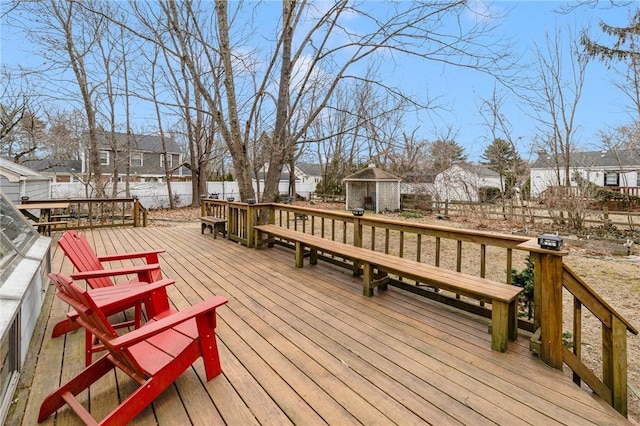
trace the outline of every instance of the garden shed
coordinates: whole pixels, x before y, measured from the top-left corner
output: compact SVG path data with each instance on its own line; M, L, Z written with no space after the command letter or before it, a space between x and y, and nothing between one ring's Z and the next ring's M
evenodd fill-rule
M377 213L384 211L395 211L400 210L400 178L371 165L367 168L359 171L347 177L343 180L346 185L346 209L351 210L357 208L363 208L366 210L372 210Z
M49 199L51 190L51 178L45 176L31 169L13 162L4 158L0 158L0 188L11 202L16 203L20 203L21 197L29 197L33 199Z

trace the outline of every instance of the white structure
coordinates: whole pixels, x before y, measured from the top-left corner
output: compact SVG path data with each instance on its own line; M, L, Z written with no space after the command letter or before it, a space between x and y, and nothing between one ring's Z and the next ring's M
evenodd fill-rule
M452 165L450 168L436 175L433 186L434 198L438 200L473 201L474 202L479 201L479 189L485 187L494 187L504 191L504 182L501 183L500 175L496 172L483 165L471 164Z
M640 187L640 154L634 151L626 150L610 150L606 151L580 152L570 153L570 177L572 186L577 186L580 179L576 179L577 176L598 186L636 188ZM564 185L565 179L565 172L562 166L562 159L557 159L544 151L540 151L536 160L531 167L530 173L531 185L531 197L537 198L550 186Z
M311 194L316 192L316 188L321 179L321 169L319 165L305 163L301 163L295 166L294 172L296 189L297 195L301 196L308 200ZM292 195L290 185L290 171L288 165L284 165L282 172L280 176L279 191L282 194ZM270 165L267 162L258 173L258 177L253 176L254 189L259 184L260 191L264 190L264 182Z
M376 213L387 211L395 211L400 210L401 205L400 196L400 186L401 178L395 176L385 171L376 168L371 165L367 168L359 171L347 177L342 181L346 183L346 209L351 210L355 208L361 208L372 210Z
M8 199L15 203L20 203L21 197L29 197L33 199L50 199L51 179L24 166L15 163L6 159L0 158L0 188L4 193Z
M0 191L0 275L0 425L4 423L18 380L26 359L28 349L46 293L50 286L46 276L50 271L50 252L51 238L40 236L26 219Z

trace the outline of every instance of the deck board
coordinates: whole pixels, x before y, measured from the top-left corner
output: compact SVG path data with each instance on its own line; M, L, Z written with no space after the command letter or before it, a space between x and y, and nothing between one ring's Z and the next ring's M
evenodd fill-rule
M227 296L230 303L219 309L217 333L223 374L205 383L202 361L198 361L132 423L137 424L404 424L626 424L626 420L596 397L574 385L564 373L549 368L529 352L527 340L523 337L510 344L507 353L492 352L485 320L393 288L370 299L361 295L361 282L349 272L321 262L315 266L298 269L293 266L293 252L279 247L257 251L201 232L198 222L190 226L104 229L85 232L99 254L166 248L160 259L164 275L177 281L167 288L173 307L183 309L215 294ZM63 317L68 308L56 298L48 297L44 308L48 322L35 370L34 379L22 424L35 424L42 397L65 379L77 373L83 366L84 332L76 331L55 339L50 338L52 324ZM116 406L116 385L122 395L132 389L128 376L110 374L90 389L90 410L99 416ZM64 408L43 424L72 425L79 422ZM73 269L57 247L53 251L53 270L71 273ZM136 262L122 261L112 266L130 265Z

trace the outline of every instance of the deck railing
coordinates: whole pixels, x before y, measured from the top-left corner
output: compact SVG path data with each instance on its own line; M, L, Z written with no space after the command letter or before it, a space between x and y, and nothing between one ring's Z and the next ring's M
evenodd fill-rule
M567 252L541 249L536 240L528 237L393 220L377 216L355 216L351 213L321 210L284 204L260 204L230 203L220 200L203 200L203 215L225 215L229 226L228 238L250 247L255 246L253 224L266 222L329 239L407 258L466 273L507 283L512 281L511 271L519 265L524 266L528 256L534 264L534 314L532 322L525 318L525 312L520 313L518 327L533 334L530 347L547 364L560 370L565 363L574 372L574 382L584 381L599 395L621 413L627 416L627 331L638 335L637 330L601 298L562 261ZM602 325L601 359L603 368L601 379L581 359L583 306L587 308ZM389 283L398 287L485 317L490 317L491 309L481 303L430 289L420 284L396 278ZM572 318L572 351L567 347L563 322L565 315ZM563 288L574 297L572 313L563 313ZM328 255L319 255L329 262L349 268L354 267L348 260Z
M71 229L84 229L125 226L147 226L147 209L143 207L137 198L72 198L68 199L31 200L22 200L23 204L47 202L68 202L70 206L66 209L58 209L52 212L51 220L61 222L55 226L55 230L60 231Z

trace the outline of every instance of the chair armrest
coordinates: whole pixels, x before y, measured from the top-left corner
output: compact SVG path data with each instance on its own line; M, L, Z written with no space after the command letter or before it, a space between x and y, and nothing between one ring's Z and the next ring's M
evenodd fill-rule
M139 252L134 252L108 255L96 256L100 262L108 262L120 260L124 260L142 258L146 258L147 263L158 263L158 253L163 253L166 251L163 249L158 249L154 250Z
M100 309L109 309L113 307L126 306L131 306L133 302L146 300L152 293L169 285L175 284L175 280L171 279L164 279L148 284L144 283L126 284L110 287L105 287L94 289L88 289L90 295L96 302ZM80 315L74 310L67 312L67 317L74 322Z
M113 301L100 304L100 308L107 308L116 305L128 304L140 300L147 299L150 294L169 285L175 284L175 280L171 279L164 279L148 284L144 283L128 285L124 285L111 287L103 287L101 288L88 290L90 295L95 298L101 293L113 298Z
M156 263L156 264L143 265L130 267L126 267L110 269L91 271L79 272L71 274L71 278L75 280L85 280L93 278L98 278L132 274L142 274L154 271L160 270L160 265Z
M116 349L132 346L151 337L191 319L212 313L215 315L216 308L227 303L228 299L221 296L214 296L182 311L174 313L159 320L146 324L142 327L126 334L111 340L109 345Z

